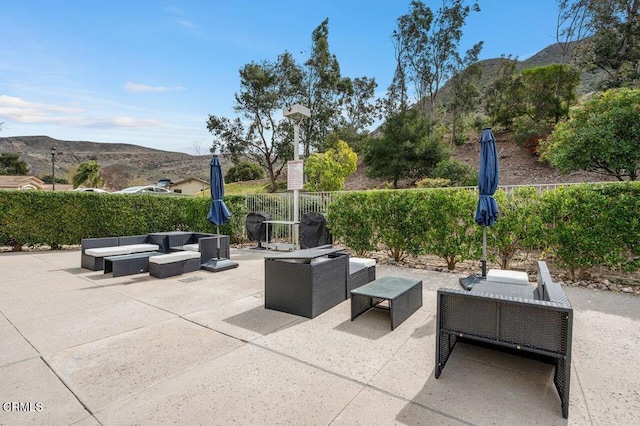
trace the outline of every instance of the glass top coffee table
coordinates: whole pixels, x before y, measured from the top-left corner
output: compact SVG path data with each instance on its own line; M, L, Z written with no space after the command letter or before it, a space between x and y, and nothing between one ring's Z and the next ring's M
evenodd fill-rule
M422 306L422 280L401 277L387 276L368 283L355 289L351 290L351 319L352 321L357 317L375 307L385 300L389 302L389 307L391 323L391 330L393 330L408 318L417 310Z

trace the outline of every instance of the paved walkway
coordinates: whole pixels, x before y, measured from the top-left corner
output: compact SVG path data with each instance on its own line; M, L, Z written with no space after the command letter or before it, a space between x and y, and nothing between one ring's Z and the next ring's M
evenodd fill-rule
M214 425L241 424L345 425L530 424L553 425L639 425L640 417L640 298L579 288L565 289L575 309L569 421L562 419L559 399L552 383L552 367L536 361L459 343L438 380L434 380L436 290L441 286L457 286L457 275L379 266L378 277L391 274L420 277L424 282L424 306L391 333L387 312L371 311L351 322L348 300L313 320L264 309L264 263L261 252L234 249L231 256L241 267L218 273L200 271L173 278L155 279L146 274L117 278L81 269L79 251L0 253L0 424L101 425L158 424Z

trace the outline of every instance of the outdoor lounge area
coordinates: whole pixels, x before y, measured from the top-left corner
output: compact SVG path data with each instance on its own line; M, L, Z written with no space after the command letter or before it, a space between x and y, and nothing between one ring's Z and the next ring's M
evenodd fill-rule
M149 272L152 277L164 278L198 270L210 259L220 257L229 259L230 253L229 236L181 231L170 231L153 233L144 235L92 238L86 238L81 241L81 268L95 271L102 270L106 273L111 273L113 277Z
M561 401L554 379L554 365L533 358L518 356L459 339L436 380L436 344L438 336L438 292L458 294L460 275L378 264L371 278L402 277L413 283L421 282L420 306L391 331L389 310L370 309L352 321L352 300L347 298L311 318L265 308L265 257L274 255L265 251L231 248L230 256L240 266L216 273L201 270L161 279L142 273L115 277L100 270L82 269L79 250L0 253L0 393L1 397L0 424L23 425L226 424L352 425L356 424L453 425L460 424L625 425L640 424L640 297L575 287L562 287L573 312L568 419L564 419Z

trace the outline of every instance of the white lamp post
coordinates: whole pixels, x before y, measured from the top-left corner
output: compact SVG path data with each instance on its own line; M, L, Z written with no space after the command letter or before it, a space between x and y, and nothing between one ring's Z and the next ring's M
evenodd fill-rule
M299 125L302 120L311 116L310 109L299 104L285 107L284 112L284 116L294 121L294 161L299 161ZM298 229L297 225L299 222L299 193L300 187L297 185L293 188L294 192L293 233L294 245L298 246Z

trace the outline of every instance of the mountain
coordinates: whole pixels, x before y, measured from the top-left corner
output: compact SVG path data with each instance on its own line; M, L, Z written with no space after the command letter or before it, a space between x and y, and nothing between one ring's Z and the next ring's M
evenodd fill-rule
M573 42L568 46L566 55L563 58L563 51L562 46L558 43L551 44L527 59L522 61L518 61L516 67L516 71L524 69L554 64L571 63L571 59L572 53L578 42ZM483 70L483 74L479 85L481 92L498 76L499 68L502 58L495 58L479 61ZM577 90L578 96L598 90L598 86L600 81L603 76L603 72L592 73L587 71L580 71L581 80Z
M63 141L44 136L0 137L0 152L8 152L17 153L28 165L31 174L40 177L51 174L51 157L50 148L55 146L58 153L55 158L56 170L56 177L65 177L70 181L78 165L89 160L94 160L101 165L103 171L120 177L121 187L139 184L150 184L166 178L176 181L188 177L195 177L208 181L210 155L194 156L188 154L154 149L123 143L101 143L85 141ZM556 171L547 166L540 165L535 158L510 142L510 137L504 136L509 139L499 139L503 144L503 184L551 183L602 180L602 176L578 173L571 176L559 176ZM527 59L517 64L517 69L521 69L564 62L560 44L554 43ZM502 57L480 61L483 71L480 87L481 93L498 76L499 68ZM366 178L364 174L365 166L359 165L357 174L347 182L347 189L363 189L384 186L384 182ZM458 148L453 157L475 166L477 159L475 136L468 143ZM598 75L581 72L582 81L578 89L579 96L597 89ZM448 88L446 83L442 88L439 97L446 100ZM230 166L229 162L221 158L224 172ZM569 47L569 57L575 44ZM507 170L513 169L512 173Z
M175 181L190 177L209 180L209 169L210 155L195 156L183 153L159 150L123 143L103 143L84 141L66 141L54 139L47 136L0 137L0 152L16 153L29 167L30 174L40 177L51 174L52 168L51 147L56 147L57 153L55 159L56 177L65 177L70 181L78 165L91 160L96 161L107 173L115 173L125 178L123 185L144 184L156 183L159 179L167 178Z

